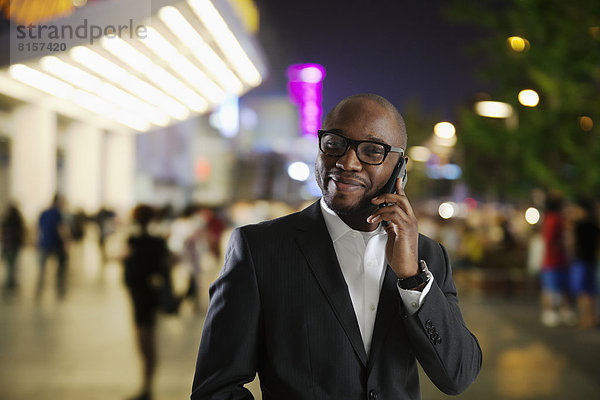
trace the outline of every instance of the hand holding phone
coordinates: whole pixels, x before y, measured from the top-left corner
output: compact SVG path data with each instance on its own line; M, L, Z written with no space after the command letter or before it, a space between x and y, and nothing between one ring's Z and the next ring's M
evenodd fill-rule
M401 187L404 188L407 179L406 162L406 156L402 158L396 166L389 180L384 186L378 195L371 201L379 207L372 215L367 218L368 224L381 223L388 234L388 241L386 245L386 258L389 265L399 278L404 278L414 276L419 272L418 253L418 222L408 199L405 195L396 193L396 179L401 178ZM395 221L390 224L386 221Z

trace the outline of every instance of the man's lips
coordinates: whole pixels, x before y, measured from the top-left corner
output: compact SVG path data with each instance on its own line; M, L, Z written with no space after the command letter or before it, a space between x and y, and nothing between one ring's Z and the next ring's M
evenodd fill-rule
M333 175L330 176L330 180L335 186L338 191L353 191L358 190L362 188L366 188L366 185L362 181L355 179Z

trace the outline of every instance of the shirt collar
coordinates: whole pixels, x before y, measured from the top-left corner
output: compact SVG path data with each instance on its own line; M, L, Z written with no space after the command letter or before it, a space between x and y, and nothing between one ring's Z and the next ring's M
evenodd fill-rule
M323 198L320 199L320 204L323 216L328 230L331 238L334 243L346 234L350 232L355 232L364 233L351 228L332 210L327 206ZM373 232L368 233L374 235L386 232L385 231L380 224L377 229Z

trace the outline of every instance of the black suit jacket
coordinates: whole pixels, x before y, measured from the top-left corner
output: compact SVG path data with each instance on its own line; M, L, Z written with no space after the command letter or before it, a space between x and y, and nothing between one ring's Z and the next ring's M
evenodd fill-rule
M231 235L221 275L210 288L210 301L200 345L191 399L252 399L250 392L242 386L259 374L263 400L326 399L421 399L416 360L439 389L448 394L458 394L472 383L480 370L482 355L476 338L466 327L459 308L447 253L442 246L424 236L419 237L419 257L425 260L436 279L420 310L412 316L407 316L396 285L397 277L388 265L379 301L370 354L366 354L346 283L338 262L318 201L305 210L282 218L236 229Z

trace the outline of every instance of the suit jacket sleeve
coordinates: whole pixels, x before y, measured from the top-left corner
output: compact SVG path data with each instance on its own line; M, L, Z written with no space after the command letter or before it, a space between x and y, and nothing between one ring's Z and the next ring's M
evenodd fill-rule
M452 279L450 263L447 253L443 246L431 240L421 241L419 252L421 258L425 259L431 271L435 276L434 282L420 310L411 316L405 315L404 319L411 343L419 362L430 379L439 389L448 394L457 394L465 390L475 379L480 371L482 360L482 353L476 338L467 328L458 305L456 289Z
M219 277L210 287L210 301L199 349L191 396L191 400L210 399L253 399L252 395L243 385L254 380L258 365L260 326L260 301L254 268L248 247L242 231L236 229L231 236L225 257L224 265Z

